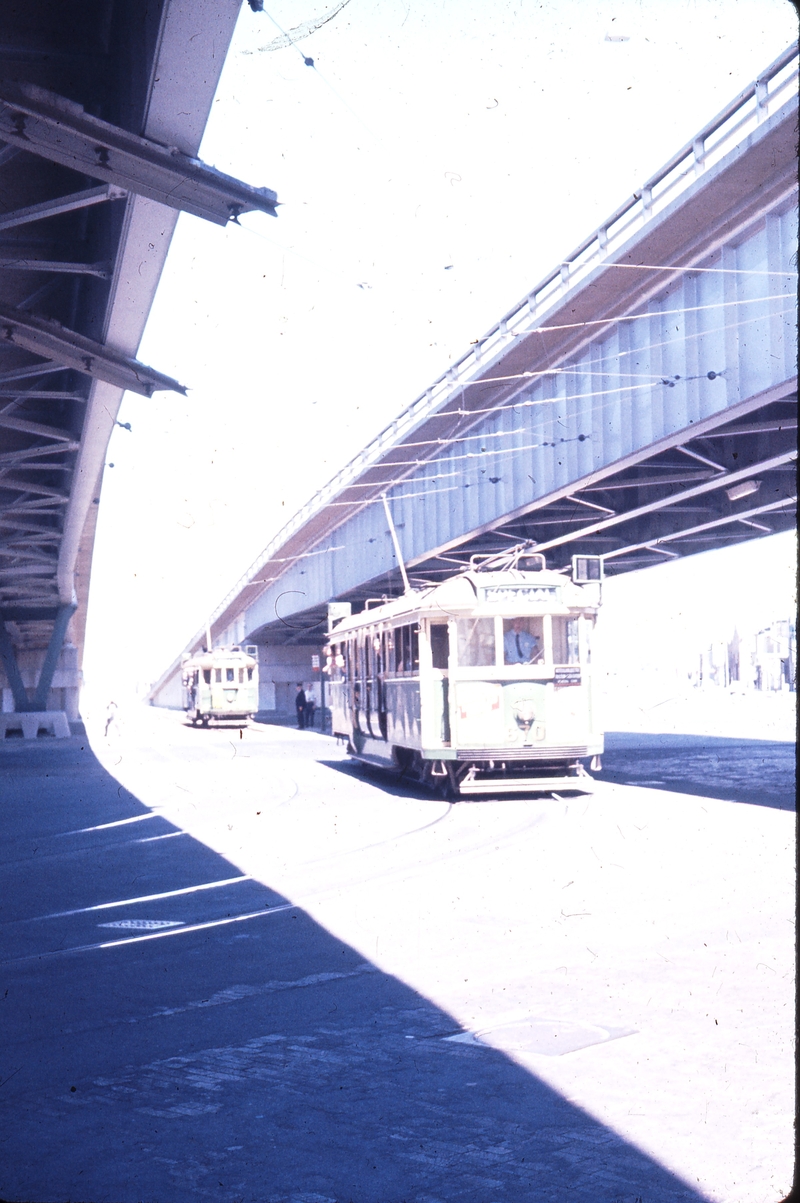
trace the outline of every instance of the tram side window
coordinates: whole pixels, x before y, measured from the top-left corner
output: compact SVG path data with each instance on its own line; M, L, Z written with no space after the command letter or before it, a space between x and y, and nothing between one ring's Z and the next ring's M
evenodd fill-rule
M414 624L394 629L395 655L395 664L397 673L410 673L417 672L419 668L419 627Z
M384 632L382 636L383 654L382 662L385 671L391 672L395 670L394 641L394 631L389 630Z
M579 661L579 645L578 622L577 618L554 616L552 620L553 658L554 664L571 665L577 665Z
M253 677L253 667L248 667L247 670L247 679L248 681L252 681Z
M334 644L331 648L330 668L331 678L334 681L342 681L346 676L345 668L346 662L345 658L346 644Z
M446 623L432 623L430 627L430 634L432 665L434 669L446 670L448 666L449 643L448 638L448 629Z
M203 669L203 679L206 684L211 684L211 669Z
M238 671L238 677L239 683L244 683L244 668L240 667Z
M516 617L503 620L503 642L504 664L511 665L536 664L542 662L544 654L543 621L541 617Z
M494 618L463 618L457 620L458 646L458 662L460 666L469 667L492 666L496 663Z
M407 628L401 627L395 629L393 633L394 637L395 661L394 667L397 673L401 673L405 671L405 666L407 654L407 647L403 647L406 642L404 638L407 634Z

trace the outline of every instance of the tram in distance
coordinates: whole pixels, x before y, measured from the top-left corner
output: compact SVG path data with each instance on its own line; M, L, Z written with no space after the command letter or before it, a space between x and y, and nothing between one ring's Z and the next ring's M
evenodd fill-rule
M521 546L499 556L473 557L469 568L438 585L414 590L336 623L329 635L326 659L333 734L347 738L349 753L364 763L398 770L452 798L474 795L589 790L593 782L586 767L599 768L603 744L592 703L590 640L600 602L602 567L600 557L574 556L571 573L547 569L544 557Z
M182 667L183 708L188 714L193 724L208 727L212 720L249 720L258 709L258 670L257 647L232 645L203 651L184 660Z

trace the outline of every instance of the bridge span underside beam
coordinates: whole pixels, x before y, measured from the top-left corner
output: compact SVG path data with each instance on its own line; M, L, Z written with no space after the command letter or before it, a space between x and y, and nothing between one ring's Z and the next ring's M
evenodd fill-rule
M620 462L610 471L593 474L543 500L534 509L477 533L457 545L417 560L409 570L412 583L436 582L467 566L472 555L495 553L524 540L533 540L554 567L565 567L575 554L603 555L607 575L637 569L694 553L732 545L759 536L792 529L796 521L796 454L797 408L796 383L789 381L784 388L770 390L726 422L702 423L698 431ZM286 592L277 597L271 621L251 627L247 637L283 645L316 646L324 641L327 600L309 607L293 609L292 602L308 592L289 593L289 579L281 581ZM395 565L339 595L360 610L367 598L396 595L403 590L399 571ZM296 586L315 574L315 570L298 564L291 576Z
M411 583L435 582L465 566L471 557L529 539L560 569L579 553L603 555L608 574L626 571L792 528L795 522L797 221L796 46L772 66L786 76L768 111L758 104L758 87L740 98L711 124L751 120L709 159L684 148L659 175L682 180L679 190L626 209L620 236L613 219L584 264L577 251L501 321L325 488L279 534L212 617L213 638L312 646L324 641L327 602L336 599L362 606L368 598L401 593L402 582L381 495L386 494Z

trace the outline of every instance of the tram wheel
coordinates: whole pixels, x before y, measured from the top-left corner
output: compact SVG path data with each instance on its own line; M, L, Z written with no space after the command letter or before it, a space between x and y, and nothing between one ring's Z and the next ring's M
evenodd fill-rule
M446 802L451 803L457 802L460 796L456 775L449 762L446 762L447 776L441 780L440 789L441 796Z

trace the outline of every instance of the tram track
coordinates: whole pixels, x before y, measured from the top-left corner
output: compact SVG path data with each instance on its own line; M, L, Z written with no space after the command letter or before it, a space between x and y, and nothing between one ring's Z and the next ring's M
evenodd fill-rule
M2 921L0 928L21 930L34 923L43 931L53 928L53 937L45 940L39 950L1 959L3 965L30 963L46 957L106 950L245 922L293 909L305 909L333 896L352 895L363 888L429 873L436 865L460 858L474 858L506 847L545 820L547 803L534 802L538 812L501 833L495 829L490 833L465 831L460 823L453 831L454 818L462 811L451 801L430 821L405 828L389 836L305 859L291 857L289 872L286 864L264 864L262 857L253 855L255 828L243 831L243 808L250 808L252 799L227 807L214 818L213 802L172 805L111 821L48 834L41 842L61 841L68 837L88 841L79 848L66 848L29 855L16 863L35 861L50 864L101 855L111 849L120 853L144 851L143 846L165 836L138 837L142 822L158 818L176 830L166 832L166 836L187 836L241 870L240 874L198 884L181 885L130 897L118 897ZM280 799L261 802L260 809L272 814L292 801L301 807L298 822L286 831L290 846L299 838L302 825L310 819L310 811L329 810L323 797L327 787L317 756L306 763L312 774L281 772ZM110 911L124 916L154 902L164 929L99 940L86 940L85 921ZM246 905L240 910L227 891L245 882L269 892L271 899L256 907ZM160 748L155 758L174 780L185 776L177 769L185 767L185 747ZM418 839L446 822L450 848L410 851ZM206 799L224 791L230 799L231 783L217 782L210 763L192 769L202 777ZM175 899L186 901L199 894L211 901L210 891L223 891L225 913L220 915L219 905L175 909ZM226 830L234 830L249 846L247 854L232 849ZM352 776L358 792L380 790L378 782ZM256 756L251 759L251 772L268 770L270 757ZM281 840L280 835L261 827L257 844L266 839ZM255 786L250 774L236 783L250 794ZM62 946L53 949L52 940L66 922ZM149 865L149 856L141 871L148 875L161 871L158 864ZM355 858L367 858L354 880L352 867ZM112 832L124 837L92 842L92 835L106 836ZM384 822L387 808L382 806L380 822ZM380 854L381 865L375 864L374 855ZM284 896L280 899L275 896L276 887ZM127 789L133 785L125 774ZM169 861L162 865L169 872Z
M307 903L321 902L327 897L342 894L342 882L328 881L322 889L303 890L299 900L273 905L265 904L254 910L191 922L179 921L179 925L134 936L76 944L54 949L44 949L21 956L1 959L0 966L19 965L57 956L98 951L193 933L273 915L290 910L304 910ZM423 860L417 859L374 873L359 876L346 892L351 895L359 889L380 882L422 874L436 864L483 853L492 845L496 851L505 847L521 835L544 821L545 815L539 814L531 821L518 825L508 832L468 846L462 846ZM30 923L44 923L116 909L123 909L152 901L160 901L246 882L271 888L260 882L255 874L242 874L234 878L127 899L116 900L39 916L30 916L4 922L1 926L5 928ZM298 868L316 866L326 862L332 865L343 864L348 857L401 841L437 825L450 816L453 804L449 804L446 812L422 827L370 846L303 863Z

